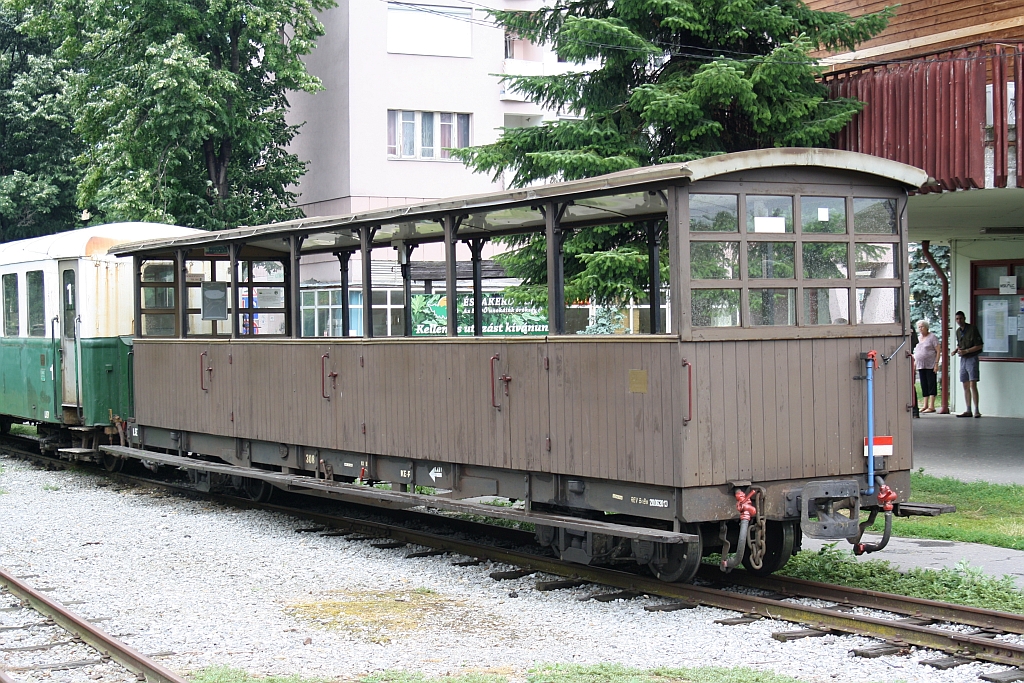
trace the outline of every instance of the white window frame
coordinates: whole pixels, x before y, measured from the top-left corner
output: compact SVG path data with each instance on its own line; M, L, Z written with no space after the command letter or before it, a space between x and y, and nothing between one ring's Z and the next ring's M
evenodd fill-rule
M388 109L386 119L387 157L391 159L450 162L458 162L456 158L442 156L444 149L441 144L441 116L451 115L451 120L453 144L450 149L469 147L473 145L473 117L470 112L430 111ZM432 115L433 156L423 156L423 113ZM410 156L403 148L406 137L402 118L407 118L409 114L413 114L413 152ZM468 117L468 138L465 145L459 147L459 125L460 117ZM393 152L390 138L392 119L394 123L394 152Z

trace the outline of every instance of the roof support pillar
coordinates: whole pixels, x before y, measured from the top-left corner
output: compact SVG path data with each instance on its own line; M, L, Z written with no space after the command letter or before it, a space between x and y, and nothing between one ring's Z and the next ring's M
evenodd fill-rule
M687 340L691 329L689 314L690 310L690 268L688 259L689 251L689 222L688 206L682 206L687 197L686 189L676 186L669 186L662 197L667 206L667 233L669 257L669 289L670 327L673 333L682 335Z
M136 338L142 337L142 330L143 330L141 318L142 312L142 298L141 271L143 260L139 254L133 254L132 258L133 266L134 309L133 312L133 333Z
M363 322L363 338L373 338L372 288L371 260L372 254L372 241L378 229L377 227L364 226L359 228L362 276Z
M403 280L404 301L403 312L404 323L403 326L403 335L406 337L411 337L413 333L412 322L412 306L411 302L412 290L411 263L410 265L411 254L417 245L402 243L398 245L399 253L399 258Z
M473 311L474 329L474 336L483 336L482 311L482 250L487 239L481 238L466 240L471 250L472 260L473 292L474 309Z
M457 287L457 254L456 250L458 230L463 220L463 216L447 215L441 219L444 230L445 248L447 320L447 336L452 337L458 336L458 310Z
M659 221L649 221L646 226L647 230L647 236L649 263L649 281L650 289L649 293L650 313L650 334L659 334L663 332L660 319L661 299L660 246Z
M568 233L560 228L560 222L569 203L560 204L550 203L541 208L545 219L547 251L548 317L549 334L561 335L565 333L564 258L564 243Z
M301 277L300 268L301 248L306 236L290 235L288 239L289 243L289 258L286 281L286 308L290 329L286 332L289 337L296 338L301 337L301 295L300 291Z
M926 259L932 267L941 283L940 317L942 330L940 359L941 367L941 405L938 414L949 414L949 334L950 330L949 319L949 279L930 251L930 241L925 239L922 243L922 252Z
M239 254L243 245L236 243L230 243L228 247L230 275L230 290L229 305L228 309L230 317L230 335L232 339L239 339L239 293L238 268Z
M350 278L349 267L352 251L344 251L342 252L335 252L335 256L339 259L342 300L342 336L347 338L350 334Z
M186 265L185 252L182 248L175 251L176 273L176 312L178 315L178 338L187 338L188 322L187 302Z

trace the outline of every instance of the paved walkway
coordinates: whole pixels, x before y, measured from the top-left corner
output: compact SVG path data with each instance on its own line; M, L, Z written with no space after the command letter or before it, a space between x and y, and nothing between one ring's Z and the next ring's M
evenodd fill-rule
M1012 483L1024 485L1024 419L1012 418L984 417L980 419L955 417L951 415L926 414L913 421L914 452L913 463L915 469L923 467L926 473L936 476L949 476L965 481L981 480L997 483Z
M1024 591L1024 551L1007 549L978 544L938 540L903 538L894 537L882 551L861 558L887 560L899 569L924 568L939 569L945 567L953 567L966 558L972 567L981 568L985 573L999 577L1006 575L1012 576L1020 588ZM805 537L802 545L804 550L817 550L830 541L822 541ZM842 549L852 548L849 543L842 541L836 546ZM865 540L877 541L873 534L865 534Z

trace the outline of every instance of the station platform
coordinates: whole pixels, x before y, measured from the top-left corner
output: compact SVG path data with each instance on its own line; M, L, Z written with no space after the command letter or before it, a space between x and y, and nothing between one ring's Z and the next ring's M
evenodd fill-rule
M942 477L948 476L964 481L986 481L995 483L1024 485L1024 419L992 417L972 418L958 418L952 415L924 414L913 422L913 465L915 469L923 467L926 474Z

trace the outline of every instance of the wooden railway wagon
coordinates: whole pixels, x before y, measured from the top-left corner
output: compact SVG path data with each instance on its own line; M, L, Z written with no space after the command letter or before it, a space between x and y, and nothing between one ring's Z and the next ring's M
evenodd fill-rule
M771 572L785 562L804 534L860 542L859 509L888 512L907 498L911 463L911 375L908 348L906 195L927 181L926 173L905 165L861 154L821 149L775 149L739 153L518 190L117 247L111 253L135 258L135 417L131 448L109 448L110 454L187 467L200 482L233 475L259 497L276 487L394 506L423 505L533 521L540 540L565 558L581 562L639 562L667 580L690 579L702 554L721 550L725 570L742 560L752 569ZM371 302L370 256L373 248L397 249L403 265L415 244L438 241L446 246L446 292L457 291L457 242L469 244L474 272L474 336L458 336L457 304L448 306L447 338L373 338L370 324L361 338L298 338L301 256L334 252L347 289L349 257L361 251L363 302ZM649 226L651 254L660 254L659 235L668 234L670 330L660 329L661 282L652 269L652 334L593 336L565 333L562 240L571 231L622 222ZM487 238L535 231L547 234L548 336L482 336L480 247ZM478 505L465 499L495 495L524 502L513 508ZM408 333L412 283L404 267ZM875 433L873 458L864 457L870 427ZM438 489L430 498L414 493L416 485Z
M3 335L0 339L0 427L5 434L13 423L29 422L38 425L49 450L84 442L90 447L65 449L64 455L84 455L87 450L99 457L97 436L106 430L109 435L116 433L115 419L131 414L130 352L132 339L131 260L107 255L108 248L145 237L162 238L192 234L198 231L180 227L141 223L121 223L84 228L0 245L0 296L3 302ZM74 430L74 440L65 428Z

